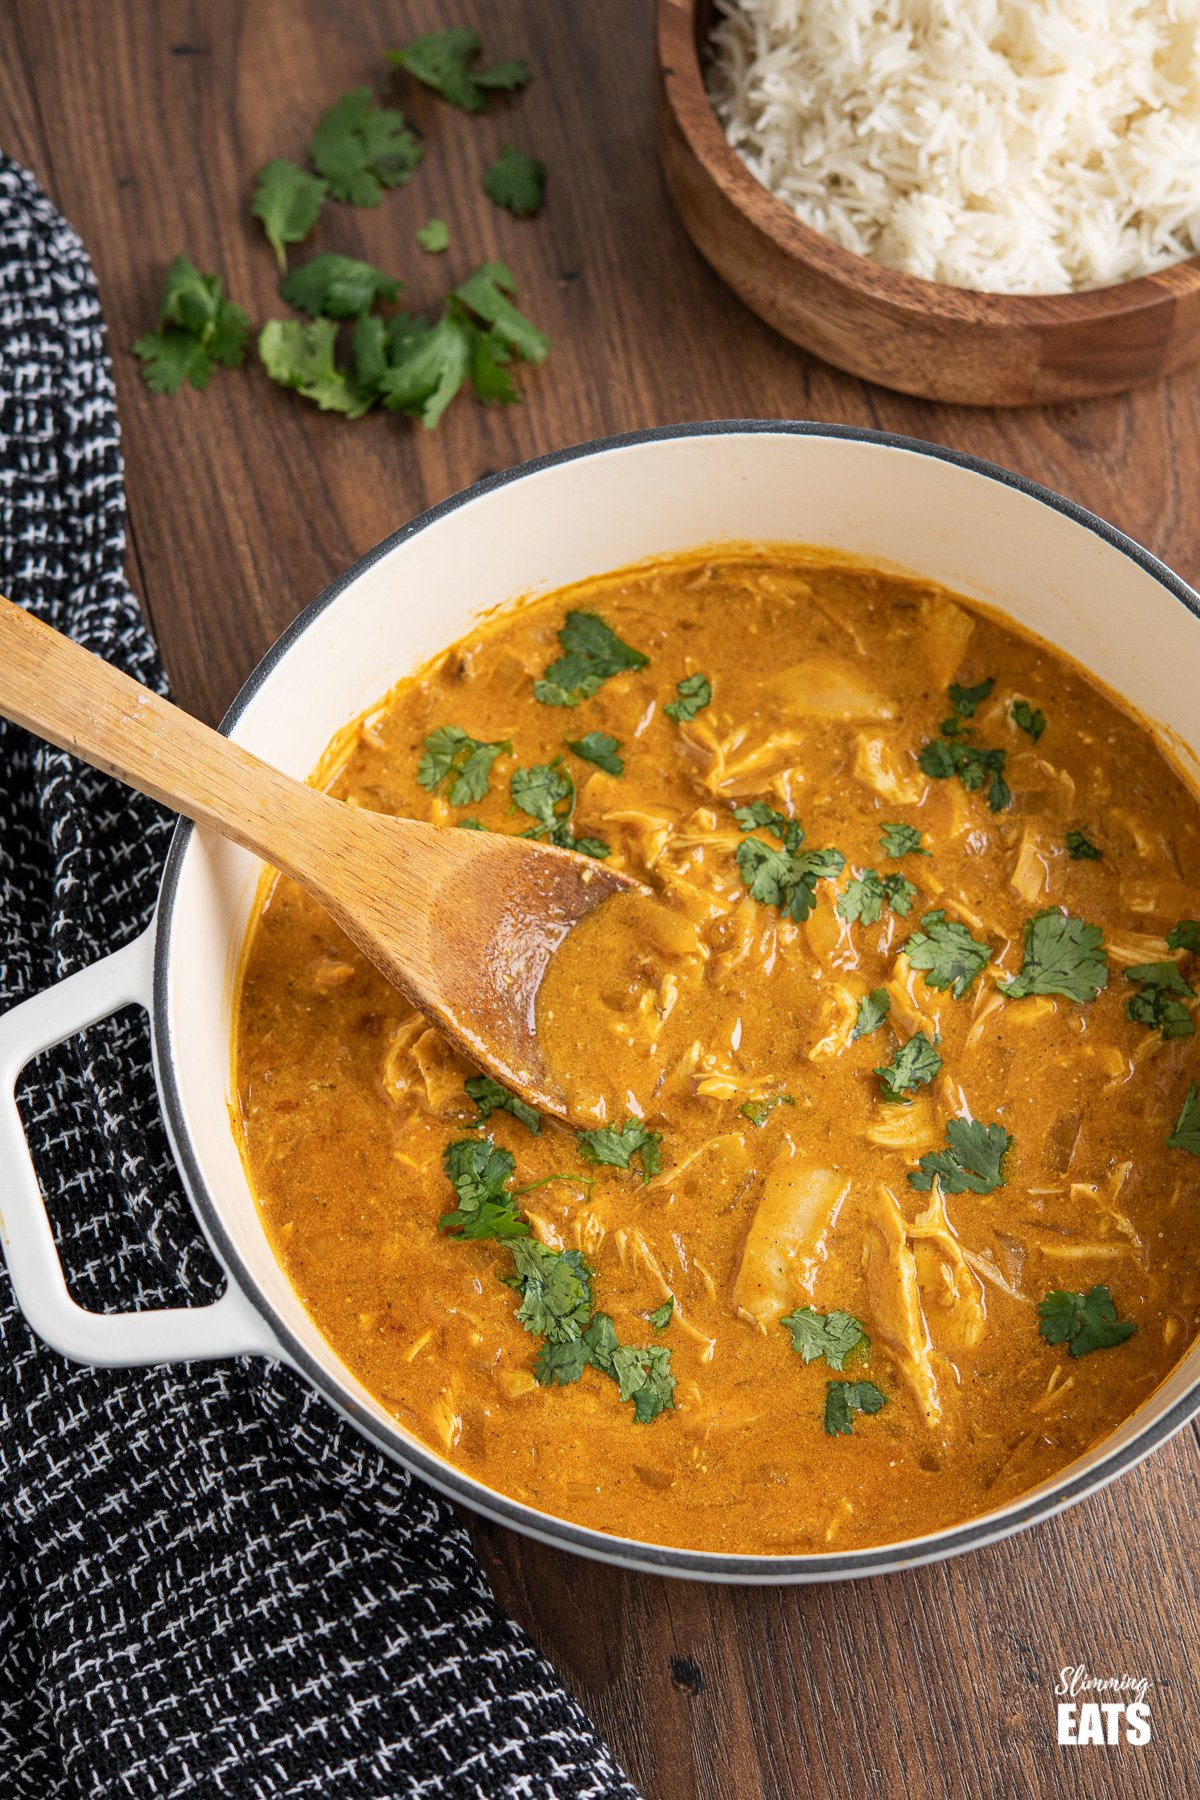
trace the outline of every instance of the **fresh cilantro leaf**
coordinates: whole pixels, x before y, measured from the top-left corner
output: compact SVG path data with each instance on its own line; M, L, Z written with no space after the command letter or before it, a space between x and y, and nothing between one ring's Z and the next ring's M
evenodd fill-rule
M483 179L484 190L493 203L507 210L518 218L532 217L540 210L544 198L546 175L544 162L505 144L497 161L486 170Z
M275 159L259 171L251 208L252 214L262 222L267 239L275 250L281 272L286 268L286 246L302 241L314 226L329 185L286 159Z
M859 1000L856 1023L852 1035L852 1040L867 1036L883 1024L890 1011L890 997L885 989L881 988L871 991Z
M494 328L484 331L471 324L471 351L470 374L475 397L483 404L511 405L517 403L520 397L507 367L511 360L511 350Z
M712 697L712 684L708 677L699 672L678 681L676 687L677 699L664 705L664 713L676 722L686 722L694 718L699 711L710 704Z
M1190 953L1200 952L1200 920L1190 919L1180 919L1173 928L1166 939L1169 950L1182 949Z
M353 358L355 383L364 394L378 394L380 382L387 368L388 327L382 319L366 316L357 319L353 331Z
M1176 1147L1200 1157L1200 1086L1193 1084L1189 1089L1173 1133L1164 1140L1167 1147Z
M879 1412L886 1403L887 1397L870 1381L851 1382L835 1381L827 1384L824 1420L826 1432L832 1436L853 1434L853 1412L871 1415Z
M529 1236L530 1227L520 1213L507 1186L516 1165L508 1150L494 1148L489 1138L457 1140L448 1145L443 1156L444 1171L458 1198L458 1209L442 1216L439 1222L440 1229L452 1229L469 1239L496 1239L505 1241Z
M1080 830L1071 830L1066 835L1065 843L1071 860L1100 860L1104 853Z
M514 279L507 266L499 262L491 262L482 266L454 290L454 296L461 304L491 327L491 337L522 360L537 364L544 360L550 349L549 339L518 311L513 301L516 291Z
M847 1311L837 1309L823 1316L810 1305L796 1310L781 1319L780 1323L790 1332L793 1350L808 1364L824 1357L829 1367L841 1372L848 1357L855 1353L865 1359L869 1352L869 1340L863 1323Z
M320 253L290 272L281 283L281 295L294 307L315 317L325 316L334 319L358 318L370 311L376 301L395 302L402 283L385 275L368 263L334 253Z
M532 1236L513 1239L508 1245L514 1267L514 1275L504 1279L523 1293L516 1317L526 1330L556 1343L579 1340L591 1317L591 1269L579 1250L556 1251Z
M760 1100L750 1100L743 1103L739 1110L742 1116L746 1117L756 1127L761 1128L772 1111L781 1105L794 1106L796 1101L790 1094L780 1093Z
M1093 1001L1108 984L1108 969L1100 928L1073 917L1057 907L1043 910L1026 923L1024 957L1021 971L1013 980L999 984L1002 994L1013 1000L1032 994L1057 995L1080 1002Z
M1018 728L1028 734L1035 743L1039 740L1045 729L1047 721L1043 712L1032 708L1028 702L1022 699L1014 703L1011 710L1011 717Z
M585 1337L560 1341L545 1340L534 1362L534 1377L541 1386L569 1385L579 1380L590 1361Z
M776 850L758 838L748 837L737 848L736 859L744 883L753 898L766 905L776 907L784 914L800 923L808 918L816 902L816 885L819 880L836 878L845 866L845 857L833 848L810 851Z
M764 801L756 800L747 805L733 807L732 812L742 831L749 832L757 828L767 829L780 840L786 851L795 852L804 842L805 834L798 820L790 819Z
M969 687L954 683L950 684L949 695L954 711L960 718L969 719L974 717L977 706L989 697L995 685L995 677L988 677L979 683Z
M419 419L427 430L435 429L447 408L471 374L475 330L455 306L449 306L432 326L422 318L402 315L388 321L387 365L377 378L377 390L385 408Z
M617 739L605 733L594 731L577 740L565 740L569 749L582 759L592 763L613 776L621 776L625 764L619 753L620 745Z
M418 228L415 235L421 248L429 254L440 254L448 249L450 241L449 229L446 221L438 217L429 219L425 226Z
M923 1032L917 1032L895 1054L890 1064L874 1068L881 1079L884 1100L891 1103L909 1104L904 1095L933 1080L942 1067L942 1058Z
M189 258L181 254L169 265L155 330L136 340L131 349L143 364L142 377L153 393L174 394L186 379L197 391L204 391L216 363L235 368L242 364L251 327L247 313L223 296L221 278L212 273L202 275Z
M425 752L418 765L417 780L421 786L432 793L448 777L453 777L448 797L452 805L460 806L477 802L487 795L491 768L498 756L512 753L512 743L508 741L483 742L475 739L455 724L435 728L425 739Z
M619 1383L621 1400L634 1400L635 1422L648 1423L663 1412L674 1408L675 1379L670 1372L670 1350L663 1346L644 1347L621 1346L612 1356L613 1374Z
M482 47L478 36L470 29L452 28L424 33L401 50L389 53L388 61L404 69L417 80L436 91L448 102L469 113L479 113L485 110L489 91L520 89L530 80L530 70L524 59L508 58L480 71L470 67Z
M927 1153L920 1158L918 1170L909 1172L910 1185L921 1191L929 1191L937 1178L944 1193L964 1193L987 1194L1006 1184L1002 1171L1002 1160L1014 1141L1002 1126L955 1118L948 1121L946 1128L947 1150L934 1153Z
M590 1364L611 1377L614 1373L613 1360L619 1346L613 1322L609 1315L601 1312L595 1314L582 1339Z
M1127 1002L1126 1015L1130 1020L1160 1031L1165 1041L1195 1034L1195 1026L1190 1012L1183 999L1195 997L1195 990L1183 977L1174 961L1165 960L1129 967L1125 979L1142 983L1141 991Z
M866 925L877 923L886 904L900 916L908 915L917 894L915 886L897 872L881 877L873 869L867 869L860 878L851 879L837 904L837 912L848 922L860 922Z
M1005 810L1011 803L1012 796L1003 774L1006 761L1006 750L980 747L957 740L949 741L943 738L929 741L919 753L918 762L922 770L933 779L945 779L956 775L967 791L979 791L988 780L987 803L993 812Z
M921 831L905 823L885 823L881 828L880 844L885 853L894 858L899 858L909 854L926 855L931 854L923 845Z
M628 1117L622 1127L606 1126L577 1133L577 1142L580 1153L587 1162L632 1170L634 1157L640 1160L643 1182L658 1174L661 1167L661 1134L648 1128L638 1120Z
M489 828L476 818L463 818L455 822L457 828L478 831L487 831Z
M517 1096L511 1093L489 1075L483 1074L466 1079L464 1085L467 1095L476 1105L478 1112L474 1124L481 1125L489 1119L494 1111L505 1111L517 1118L535 1135L541 1134L541 1119L537 1111Z
M654 1329L659 1330L665 1329L673 1315L675 1307L675 1299L673 1293L649 1314L649 1321Z
M923 973L927 984L938 989L950 989L954 998L961 999L969 990L976 977L991 959L992 952L986 944L973 939L967 928L959 922L947 920L944 910L939 909L922 916L920 930L912 934L903 947L910 964Z
M361 417L372 405L372 396L361 389L355 380L334 364L337 328L333 321L319 319L308 326L295 321L273 320L263 326L259 339L259 355L269 377L282 386L296 390L323 410L340 413L350 418Z
M310 158L319 175L326 181L335 200L358 206L373 207L380 205L383 187L393 187L408 182L420 163L423 151L413 133L406 128L402 112L377 107L368 86L346 92L322 115L309 147Z
M537 839L599 859L607 857L611 853L608 845L593 837L575 837L571 827L576 798L575 783L562 764L561 758L552 763L514 770L511 782L511 793L514 804L536 821L535 825L521 835Z
M1051 1291L1039 1305L1040 1332L1049 1344L1068 1343L1072 1357L1080 1357L1099 1349L1118 1346L1139 1329L1135 1322L1118 1320L1115 1304L1107 1287L1099 1284L1086 1293L1058 1290Z
M548 705L573 706L595 694L605 681L620 673L648 666L648 657L621 641L596 614L571 610L557 634L563 654L547 668L543 677L534 684L534 697Z

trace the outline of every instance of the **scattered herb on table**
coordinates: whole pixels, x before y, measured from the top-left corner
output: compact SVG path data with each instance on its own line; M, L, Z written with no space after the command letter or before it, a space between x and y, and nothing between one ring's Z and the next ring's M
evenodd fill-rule
M482 50L477 33L469 29L452 28L424 33L400 50L389 53L386 59L463 111L476 114L484 112L492 92L518 90L531 79L529 65L521 58L507 58L483 69L472 66Z
M646 1127L641 1121L628 1116L622 1127L606 1126L577 1132L577 1143L581 1155L590 1163L632 1170L635 1157L640 1163L643 1182L658 1174L661 1167L661 1134Z
M1173 1132L1164 1141L1167 1147L1179 1148L1200 1157L1200 1086L1193 1084L1189 1089Z
M874 869L866 869L862 876L851 880L837 902L837 912L850 923L874 924L881 918L885 905L902 917L908 914L917 895L917 888L898 872L881 877Z
M427 254L442 254L449 248L450 234L446 221L438 217L433 217L422 227L418 228L415 234L419 245Z
M852 1040L869 1035L881 1026L890 1012L890 997L885 989L879 988L871 991L859 1000L856 1021L852 1034Z
M849 1312L838 1309L822 1315L810 1305L794 1311L780 1320L780 1324L790 1332L793 1350L808 1364L823 1357L830 1368L840 1371L851 1354L866 1360L870 1343L863 1323Z
M1002 1169L1003 1158L1012 1145L1012 1138L1002 1126L955 1118L948 1121L946 1127L947 1150L922 1155L917 1170L909 1172L908 1180L915 1189L928 1192L936 1179L944 1193L955 1194L963 1192L985 1195L1006 1184Z
M134 342L133 353L142 361L142 378L154 394L175 394L185 380L198 391L204 391L217 363L234 369L242 364L251 327L249 315L222 295L222 281L216 274L202 274L186 255L180 254L169 266L155 329Z
M894 822L882 824L880 842L881 847L888 856L898 859L906 855L922 855L927 856L931 853L923 846L921 830L905 823Z
M395 302L403 285L366 262L334 253L320 253L287 274L280 286L281 296L298 310L317 318L343 319L358 318L368 313L377 302Z
M535 1135L541 1134L541 1118L537 1111L526 1102L505 1088L490 1075L481 1074L466 1079L464 1086L467 1095L477 1107L477 1118L471 1123L482 1126L497 1111L505 1111L517 1118Z
M713 689L709 678L701 673L695 673L677 682L676 688L677 699L664 705L664 713L678 723L689 721L695 718L696 714L711 703Z
M374 397L336 363L337 324L330 320L317 320L307 326L296 321L274 320L264 325L259 337L259 355L268 376L280 385L296 391L323 410L357 419L370 409Z
M408 183L420 163L423 150L399 111L378 107L369 86L347 91L322 115L309 146L309 157L335 200L361 207L375 207L381 203L384 188Z
M853 1413L871 1415L878 1413L887 1402L887 1397L871 1382L830 1381L827 1385L824 1419L825 1430L829 1436L853 1435Z
M565 740L567 747L582 759L595 765L613 776L620 776L625 768L620 752L620 743L615 737L595 730L575 740Z
M1065 843L1071 860L1100 860L1103 856L1103 851L1081 831L1076 829L1066 833Z
M1057 995L1080 1002L1092 1002L1108 983L1108 967L1100 928L1070 915L1060 908L1047 908L1026 923L1023 966L1015 979L997 984L1006 998L1015 1000L1030 995Z
M1012 704L1011 715L1014 723L1036 743L1042 735L1046 727L1047 721L1043 711L1031 707L1028 701L1021 699Z
M910 965L922 973L927 984L936 989L949 989L955 999L963 998L992 957L990 946L973 938L965 925L948 919L943 909L939 909L923 915L920 929L908 938L903 948Z
M302 169L288 159L274 159L259 171L250 210L262 223L269 243L275 250L280 270L286 270L286 246L301 242L313 228L329 188L328 183Z
M906 1096L918 1087L932 1081L942 1067L942 1059L924 1032L918 1032L896 1051L889 1065L876 1067L874 1071L881 1078L883 1099L889 1103L910 1104Z
M513 772L510 787L513 803L536 823L522 833L524 837L536 839L598 859L607 858L611 848L601 840L590 836L576 837L571 827L576 801L575 783L559 759L552 763L519 768Z
M605 622L592 612L570 611L557 635L563 654L556 659L534 685L534 697L545 705L574 706L595 695L606 681L621 673L643 669L650 658L620 640Z
M1195 1035L1195 1025L1185 1001L1195 997L1195 990L1182 975L1174 961L1165 960L1130 967L1126 971L1126 980L1141 983L1140 991L1126 1002L1126 1015L1130 1020L1159 1031L1165 1040Z
M544 199L546 179L545 165L542 161L505 144L498 158L485 172L483 179L484 190L493 203L519 218L533 217L540 210Z
M452 778L448 797L451 804L460 806L477 802L487 795L492 765L501 754L511 754L513 746L509 740L487 742L476 739L456 724L437 727L425 739L425 752L418 765L417 780L421 786L432 793L447 779Z
M1040 1334L1051 1344L1068 1343L1071 1357L1080 1357L1099 1349L1114 1347L1124 1342L1138 1330L1136 1322L1118 1320L1116 1308L1107 1286L1097 1284L1086 1293L1060 1290L1051 1291L1038 1306Z
M741 1115L747 1118L754 1126L761 1128L772 1111L782 1105L795 1106L794 1097L786 1092L767 1097L744 1102L739 1109Z

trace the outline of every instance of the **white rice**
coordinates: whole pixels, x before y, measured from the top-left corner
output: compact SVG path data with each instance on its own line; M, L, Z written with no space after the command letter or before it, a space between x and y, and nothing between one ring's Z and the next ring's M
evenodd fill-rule
M808 224L841 246L917 276L978 290L1045 294L1114 284L1200 252L1200 0L811 0L718 0L709 91L728 138L755 176Z

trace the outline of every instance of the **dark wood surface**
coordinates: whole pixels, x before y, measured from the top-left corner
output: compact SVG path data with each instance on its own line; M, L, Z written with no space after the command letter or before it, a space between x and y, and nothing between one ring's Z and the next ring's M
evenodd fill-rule
M876 390L807 358L747 313L701 262L672 212L654 156L652 0L474 0L469 16L495 54L528 54L537 76L527 94L474 121L416 95L411 111L427 136L426 168L375 213L335 209L319 246L363 253L407 278L416 304L494 253L514 267L523 304L556 342L547 366L522 376L523 406L496 413L460 400L434 435L387 416L346 425L271 387L259 369L217 374L207 394L150 397L124 347L152 321L165 263L183 247L260 319L278 311L273 260L247 210L252 173L272 155L300 155L317 114L344 89L382 77L381 53L422 29L466 18L402 0L6 0L0 11L0 145L33 168L91 250L110 324L127 463L131 576L156 631L180 699L214 719L272 638L335 573L415 512L487 471L582 438L655 423L718 416L814 417L888 428L961 447L1039 478L1115 521L1195 582L1200 575L1200 377L1188 374L1121 398L1022 413L951 409ZM1190 1427L1140 1469L1055 1521L964 1560L867 1583L785 1591L720 1590L623 1575L481 1527L477 1537L499 1592L567 1678L651 1800L816 1795L1179 1797L1200 1792L1200 1686L1193 1570L1200 1549L1197 1439ZM1154 1738L1146 1750L1055 1746L1054 1675L1069 1663L1149 1678ZM482 198L479 173L502 141L537 150L550 167L548 205L539 220L518 224ZM449 219L456 248L441 260L417 254L411 233L433 213Z

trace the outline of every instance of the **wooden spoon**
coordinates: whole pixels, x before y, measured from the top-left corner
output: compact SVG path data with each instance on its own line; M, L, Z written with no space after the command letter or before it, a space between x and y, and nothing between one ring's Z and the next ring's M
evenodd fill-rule
M637 888L634 880L582 855L508 835L450 828L359 810L279 772L0 596L0 714L260 857L304 888L387 978L461 1050L539 1110L566 1116L567 1100L546 1065L535 1034L534 1004L548 962L571 928L615 892Z

